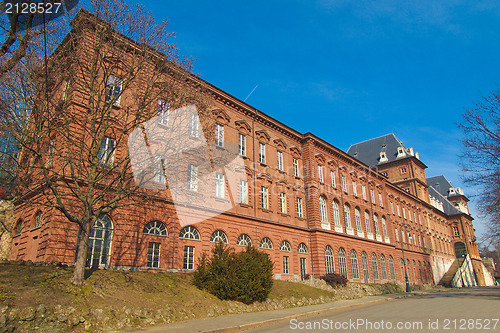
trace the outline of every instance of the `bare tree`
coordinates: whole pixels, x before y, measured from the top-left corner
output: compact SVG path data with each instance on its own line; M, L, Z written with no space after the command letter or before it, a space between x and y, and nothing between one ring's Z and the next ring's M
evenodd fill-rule
M15 202L41 205L59 211L69 221L80 227L73 283L83 284L87 257L89 236L92 228L101 217L120 207L141 204L155 195L169 196L167 184L175 179L165 180L165 163L149 150L136 152L144 156L138 159L152 162L142 170L140 182L132 169L129 147L130 134L155 117L161 122L167 114L170 122L185 122L185 119L175 119L175 113L168 115L168 111L188 105L196 105L197 119L207 119L208 97L194 75L189 72L192 60L180 56L174 44L170 42L171 33L166 30L167 21L158 24L140 5L132 6L118 0L94 0L89 10L81 10L72 21L72 29L49 59L48 71L42 71L38 76L42 82L37 88L26 125L14 131L16 141L22 148L18 161L16 180L17 189ZM164 185L153 188L143 185L156 177L156 182ZM210 127L209 123L201 122L199 131L203 131ZM182 144L183 140L169 140L176 145ZM174 170L168 174L182 175ZM149 137L146 141L151 142L155 138ZM163 147L168 152L172 147Z
M477 187L480 199L479 200L480 208L485 215L489 220L489 226L490 232L488 236L490 241L496 241L500 240L500 95L495 93L487 97L484 97L483 101L476 104L474 108L467 110L463 115L463 120L459 125L463 132L465 137L463 141L464 151L461 157L464 171L465 171L465 181L471 185Z

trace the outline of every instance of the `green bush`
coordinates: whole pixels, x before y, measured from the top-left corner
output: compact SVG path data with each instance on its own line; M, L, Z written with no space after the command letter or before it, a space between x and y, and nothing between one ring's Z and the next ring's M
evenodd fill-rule
M246 304L250 304L256 301L265 301L271 289L273 283L272 276L273 264L268 255L250 246L243 252L236 253L231 249L223 244L216 244L212 250L211 258L203 253L198 264L193 281L194 285L201 289L206 290L220 299L225 300L233 300L242 302Z

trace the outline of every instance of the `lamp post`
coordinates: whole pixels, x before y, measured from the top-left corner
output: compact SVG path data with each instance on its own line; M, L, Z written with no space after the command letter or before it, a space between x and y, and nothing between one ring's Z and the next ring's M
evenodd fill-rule
M408 274L407 270L405 257L404 253L403 240L402 234L401 237L401 246L403 261L405 273L406 291L407 292L411 292L410 284L409 283ZM403 228L404 226L404 232L406 232L406 228L409 227L411 228L411 226L407 224L400 224ZM403 230L402 231L403 233Z

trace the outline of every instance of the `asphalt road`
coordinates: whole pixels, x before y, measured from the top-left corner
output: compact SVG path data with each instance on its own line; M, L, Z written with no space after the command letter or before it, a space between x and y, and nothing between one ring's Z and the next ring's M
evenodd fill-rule
M335 311L328 313L284 321L245 331L248 332L377 332L500 332L500 287L478 287L426 294L411 297Z

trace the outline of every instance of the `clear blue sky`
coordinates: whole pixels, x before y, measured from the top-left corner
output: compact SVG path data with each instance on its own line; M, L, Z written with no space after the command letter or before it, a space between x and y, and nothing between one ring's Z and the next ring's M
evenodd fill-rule
M413 147L428 166L427 177L443 174L457 187L463 187L457 155L461 152L461 134L456 126L465 108L469 108L483 96L500 89L500 1L405 1L391 0L369 1L352 0L284 1L217 1L164 0L160 1L141 1L159 19L170 18L170 29L176 33L175 41L183 54L196 58L194 71L206 80L242 100L258 85L246 102L301 132L311 132L345 151L351 144L393 132L408 147ZM476 218L475 225L479 235L484 229L472 202L472 213ZM469 197L472 190L464 188Z

